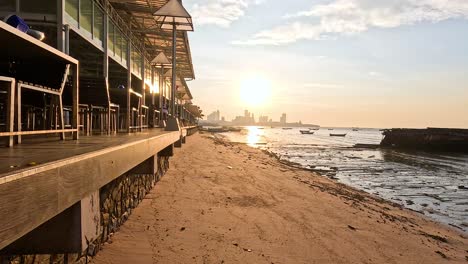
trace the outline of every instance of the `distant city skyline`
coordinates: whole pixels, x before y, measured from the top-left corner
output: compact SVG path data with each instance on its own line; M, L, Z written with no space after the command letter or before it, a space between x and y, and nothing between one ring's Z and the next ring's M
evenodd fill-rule
M238 115L234 118L230 120L225 118L220 110L214 111L206 116L206 119L202 120L207 122L204 124L220 125L224 125L245 126L252 125L275 126L287 126L291 125L296 126L304 125L306 126L310 125L314 126L318 124L312 123L304 123L300 120L289 122L287 118L287 113L282 113L277 120L273 119L268 116L264 116L260 115L257 120L255 117L255 114L251 112L246 108L243 115Z
M259 115L277 117L286 111L289 119L317 123L323 126L396 127L468 127L468 52L468 2L464 0L372 0L299 0L288 2L277 0L245 0L239 1L187 0L183 3L194 17L195 33L189 33L194 64L198 66L196 70L196 80L189 82L192 93L206 114L220 109L227 120L234 118L239 110L247 108ZM256 93L250 98L249 93Z
M248 119L249 122L260 123L276 122L285 123L287 122L287 113L282 113L280 117L279 115L278 121L277 121L270 117L265 115L258 115L258 120L255 119L255 114L251 112L247 109L244 110L244 115L237 115L236 117L229 119L222 115L220 110L217 110L212 112L206 116L206 121L211 121L215 122L222 121L234 121L237 119L242 119L240 118Z

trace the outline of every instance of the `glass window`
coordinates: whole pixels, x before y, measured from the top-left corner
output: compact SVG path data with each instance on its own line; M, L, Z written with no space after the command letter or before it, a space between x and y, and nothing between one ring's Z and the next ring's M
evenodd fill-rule
M153 91L156 93L160 93L161 89L160 88L159 75L155 74L157 73L155 71L154 77L154 81L153 85L155 90Z
M94 26L93 24L94 31L93 33L95 38L101 41L103 40L103 29L104 15L103 13L98 6L95 5L94 8Z
M136 56L136 52L137 51L133 50L131 52L131 72L134 73L136 72L136 60L137 60Z
M76 21L78 21L78 0L66 0L65 3L65 9L66 13Z
M122 58L125 63L127 60L127 51L128 43L126 39L122 36L121 40L122 42Z
M154 84L151 81L151 67L148 61L146 61L145 64L145 80L152 85Z
M115 43L114 38L115 36L114 31L114 27L113 23L109 21L108 28L108 46L109 54L114 55L114 49Z
M16 5L15 0L3 0L5 1L0 1L0 11L13 12L17 11L16 10Z
M92 0L81 0L80 3L80 13L81 11L80 18L80 27L84 29L89 32L92 32L92 14L93 4Z
M116 56L120 56L118 57L122 58L122 39L121 34L118 29L117 31L116 29L115 34L115 50Z
M136 75L141 76L141 57L140 53L136 50L133 50L132 53L132 67L131 71Z
M166 81L165 92L165 94L167 99L171 99L171 81Z
M137 74L141 76L142 71L141 62L142 58L140 53L138 51L137 55L136 66Z
M147 77L150 77L150 73L149 73L147 65L146 67L146 62L145 62L144 77L145 81L148 81L146 82L150 81L150 78Z
M55 14L56 12L56 6L57 8L56 0L43 0L39 1L35 0L21 0L20 3L20 10L21 12L32 13L36 13Z

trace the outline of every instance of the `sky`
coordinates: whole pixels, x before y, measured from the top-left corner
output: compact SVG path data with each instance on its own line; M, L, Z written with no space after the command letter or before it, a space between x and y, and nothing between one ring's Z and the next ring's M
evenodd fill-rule
M189 34L196 79L188 83L195 98L194 103L200 105L206 115L218 109L227 120L243 114L243 109L248 109L257 116L266 115L278 122L282 112L287 113L289 123L299 121L326 126L342 126L386 128L391 127L453 127L468 128L468 0L222 0L184 0L184 5L194 19L195 31ZM246 89L261 100L245 100ZM261 89L254 88L261 85Z

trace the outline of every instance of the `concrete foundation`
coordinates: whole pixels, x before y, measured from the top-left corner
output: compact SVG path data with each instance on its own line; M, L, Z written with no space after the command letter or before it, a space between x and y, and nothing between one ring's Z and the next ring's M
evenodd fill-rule
M1 251L0 263L28 263L32 264L53 263L59 264L72 263L86 263L88 259L96 254L100 248L127 219L134 209L167 171L169 167L169 154L173 148L169 148L153 156L121 176L117 178L64 211L8 246Z

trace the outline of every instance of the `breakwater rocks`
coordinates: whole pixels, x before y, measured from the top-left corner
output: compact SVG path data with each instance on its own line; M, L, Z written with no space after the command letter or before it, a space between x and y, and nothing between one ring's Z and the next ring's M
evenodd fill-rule
M392 129L383 131L384 138L381 143L381 147L403 149L408 149L432 151L440 151L457 152L468 153L468 129L455 129L433 128L429 128L425 129Z
M3 264L50 264L85 264L98 252L105 243L111 242L111 237L128 218L134 208L136 208L146 195L169 169L169 156L158 156L155 163L156 173L152 173L142 174L131 171L124 174L103 187L99 191L100 219L99 234L98 238L92 241L87 241L88 245L87 249L82 253L62 254L36 255L27 255L4 257L0 263Z

